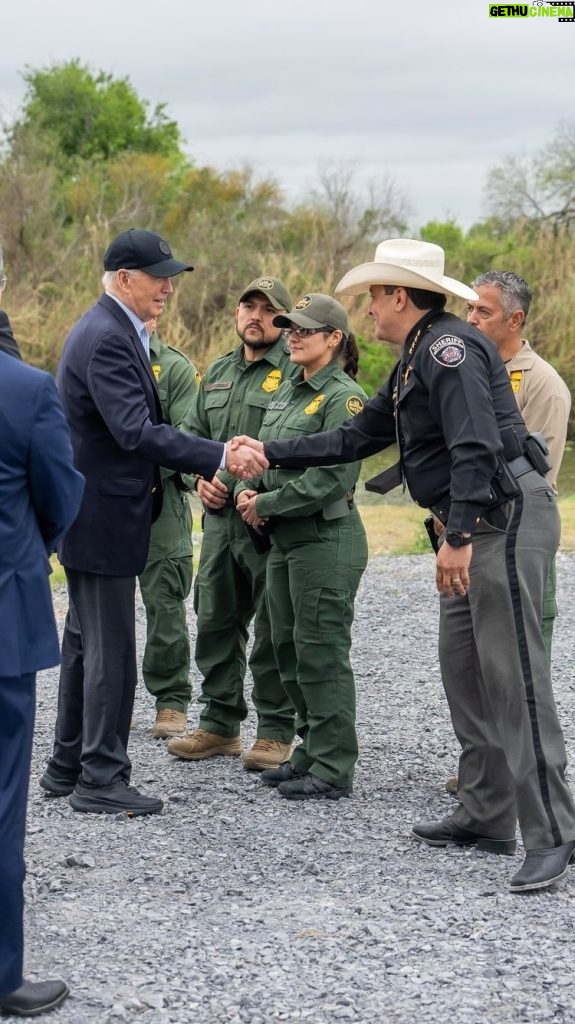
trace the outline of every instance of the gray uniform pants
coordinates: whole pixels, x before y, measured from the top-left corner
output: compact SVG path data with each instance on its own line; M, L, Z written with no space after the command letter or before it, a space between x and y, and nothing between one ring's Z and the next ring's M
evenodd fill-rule
M481 523L474 536L469 593L463 598L441 598L439 654L444 685L455 732L462 748L459 766L459 805L451 819L457 825L491 838L513 838L518 820L526 850L552 847L575 839L575 806L564 776L566 752L553 696L549 661L540 629L543 593L559 539L560 523L553 491L534 470L519 478L522 494L508 505L507 530L497 530Z

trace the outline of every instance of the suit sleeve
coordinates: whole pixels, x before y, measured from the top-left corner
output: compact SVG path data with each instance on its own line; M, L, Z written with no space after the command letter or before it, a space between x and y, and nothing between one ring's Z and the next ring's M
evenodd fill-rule
M394 410L390 379L374 397L368 401L361 412L338 428L317 434L292 439L264 442L264 451L271 467L300 468L311 466L327 466L359 461L376 453L395 443L396 438Z
M19 359L21 359L21 353L14 337L9 319L6 313L0 309L0 351Z
M220 465L224 448L222 443L186 435L168 424L153 424L150 418L148 404L129 340L119 333L102 337L95 348L88 369L87 380L91 395L108 429L119 446L127 451L135 451L155 464L188 473L199 473L211 479Z
M33 417L33 426L29 452L28 467L29 486L31 498L39 528L48 552L54 550L56 544L77 516L84 491L84 477L74 468L73 455L68 426L53 380L46 374L38 390Z

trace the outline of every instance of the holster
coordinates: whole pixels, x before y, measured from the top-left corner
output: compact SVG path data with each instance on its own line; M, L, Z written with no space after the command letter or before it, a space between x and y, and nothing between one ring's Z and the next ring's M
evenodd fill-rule
M264 554L270 551L271 545L270 533L272 533L273 525L271 520L258 527L254 527L244 522L245 527L256 553L260 554Z

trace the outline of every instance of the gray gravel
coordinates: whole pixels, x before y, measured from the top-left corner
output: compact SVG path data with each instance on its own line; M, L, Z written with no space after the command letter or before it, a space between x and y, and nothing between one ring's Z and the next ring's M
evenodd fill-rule
M571 1023L575 1017L575 980L572 970L572 921L575 904L575 874L547 893L518 896L507 892L507 881L522 860L469 851L429 849L408 838L411 821L445 815L453 805L443 786L457 765L457 752L442 691L436 652L438 601L434 591L433 557L425 556L373 559L365 575L357 603L353 659L356 675L361 756L353 799L332 803L292 804L265 788L234 759L220 758L188 765L166 755L163 742L150 739L153 706L143 686L138 691L131 745L134 783L166 800L162 815L131 820L73 813L66 800L43 797L36 782L50 753L57 687L57 670L39 676L38 717L31 786L27 851L27 972L32 978L60 974L71 984L71 998L49 1018L67 1024L137 1021L143 1024L267 1024L278 1021L402 1024L448 1020L450 1024ZM563 613L558 622L554 659L556 691L571 757L575 748L571 624L575 607L575 558L559 557L559 598ZM243 728L244 746L254 739L253 713ZM190 725L197 724L197 705L191 706ZM142 639L144 619L140 608L138 630Z

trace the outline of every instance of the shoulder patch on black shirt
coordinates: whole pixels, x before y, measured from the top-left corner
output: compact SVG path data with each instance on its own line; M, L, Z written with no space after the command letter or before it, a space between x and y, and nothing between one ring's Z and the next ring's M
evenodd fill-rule
M449 335L444 335L431 344L430 348L430 352L435 361L444 366L449 367L455 367L464 361L466 353L464 341L457 337Z

